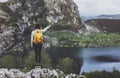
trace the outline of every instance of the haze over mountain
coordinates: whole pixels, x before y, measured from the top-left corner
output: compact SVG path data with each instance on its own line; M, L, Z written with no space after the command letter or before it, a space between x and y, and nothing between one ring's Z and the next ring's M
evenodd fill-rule
M111 15L107 14L101 14L103 15L95 16L81 16L82 21L85 21L91 19L120 19L120 14Z
M104 15L100 15L94 18L99 19L103 19L101 18L106 19L120 19L120 14L113 15L109 15L103 14Z

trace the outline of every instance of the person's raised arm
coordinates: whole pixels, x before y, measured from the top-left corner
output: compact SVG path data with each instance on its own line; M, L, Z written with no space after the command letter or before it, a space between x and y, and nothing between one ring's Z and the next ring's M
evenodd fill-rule
M43 33L47 31L51 26L52 25L49 25L42 30Z

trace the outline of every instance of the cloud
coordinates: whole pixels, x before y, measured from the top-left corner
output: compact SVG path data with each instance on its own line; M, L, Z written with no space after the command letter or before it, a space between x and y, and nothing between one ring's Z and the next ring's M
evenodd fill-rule
M73 0L78 6L78 7L80 14L81 15L88 16L93 15L108 14L118 14L119 13L120 15L120 7L119 9L120 5L120 0Z
M9 0L7 0L0 0L0 2L5 2Z

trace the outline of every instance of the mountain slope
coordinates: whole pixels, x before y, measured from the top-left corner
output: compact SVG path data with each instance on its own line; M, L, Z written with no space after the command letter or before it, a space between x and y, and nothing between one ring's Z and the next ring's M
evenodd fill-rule
M120 33L120 20L118 19L91 19L89 20L88 20L84 23L90 24L88 25L94 26L101 30L101 31L110 32L116 32Z

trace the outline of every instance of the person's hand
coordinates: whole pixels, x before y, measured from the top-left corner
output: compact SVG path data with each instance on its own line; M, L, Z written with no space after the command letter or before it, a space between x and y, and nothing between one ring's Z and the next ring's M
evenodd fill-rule
M54 23L49 23L48 27L49 26L52 26L53 24Z

